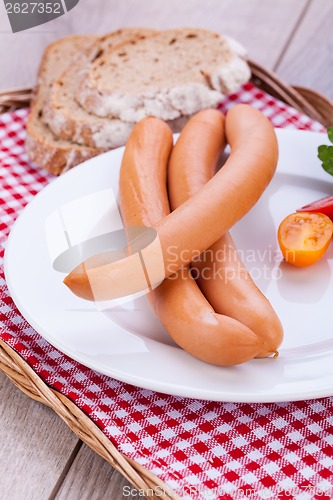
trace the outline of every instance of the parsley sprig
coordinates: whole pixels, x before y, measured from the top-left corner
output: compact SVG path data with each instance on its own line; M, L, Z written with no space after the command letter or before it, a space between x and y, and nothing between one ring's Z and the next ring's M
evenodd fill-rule
M318 157L322 162L322 166L325 171L331 175L333 175L333 146L322 145L318 147ZM333 126L329 126L327 130L329 140L333 145Z

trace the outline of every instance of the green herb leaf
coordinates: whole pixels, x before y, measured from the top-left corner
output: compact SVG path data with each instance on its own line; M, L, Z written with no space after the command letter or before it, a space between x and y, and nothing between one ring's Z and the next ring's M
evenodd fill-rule
M322 145L318 147L318 158L323 162L324 162L328 160L333 160L333 146Z
M333 143L333 126L329 126L331 127L328 127L327 131L328 135L328 137L331 143Z
M333 176L333 146L323 145L322 145L318 147L318 158L321 160L323 169L328 173ZM331 126L327 128L327 132L329 141L333 144L333 126Z
M333 160L333 146L319 146L318 149L318 158L322 161Z
M327 160L322 163L322 166L325 171L331 175L333 175L333 160Z

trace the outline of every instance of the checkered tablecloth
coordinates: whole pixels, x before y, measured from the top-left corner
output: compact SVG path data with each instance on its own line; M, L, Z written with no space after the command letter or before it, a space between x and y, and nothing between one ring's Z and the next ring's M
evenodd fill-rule
M28 110L21 110L0 116L0 246L0 337L23 357L45 382L68 397L89 416L121 452L138 462L158 476L183 498L208 499L310 499L333 498L333 398L272 404L217 403L170 396L128 385L93 371L68 358L45 341L21 316L8 293L3 272L3 250L11 226L26 204L47 184L53 180L52 176L30 164L24 150L25 128ZM239 93L230 97L221 107L224 112L236 102L246 102L262 110L275 126L320 131L325 130L318 124L247 83Z

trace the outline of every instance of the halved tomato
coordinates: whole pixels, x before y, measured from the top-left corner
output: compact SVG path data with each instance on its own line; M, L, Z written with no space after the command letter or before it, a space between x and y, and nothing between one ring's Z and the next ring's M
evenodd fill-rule
M287 216L281 223L278 229L278 240L283 255L286 261L298 267L305 267L313 264L319 260L325 253L331 241L333 232L333 224L329 217L323 214L317 213L297 212Z

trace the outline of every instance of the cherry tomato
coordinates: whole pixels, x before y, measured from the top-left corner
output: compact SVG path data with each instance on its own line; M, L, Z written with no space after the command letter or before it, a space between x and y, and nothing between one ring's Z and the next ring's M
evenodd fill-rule
M333 196L328 196L323 198L322 198L311 203L297 210L299 212L310 212L321 213L327 215L332 221L333 219Z
M298 267L305 267L313 264L319 260L325 253L331 241L333 232L333 223L326 215L318 213L301 212L297 212L287 216L281 223L278 229L278 240L283 255L286 261Z

